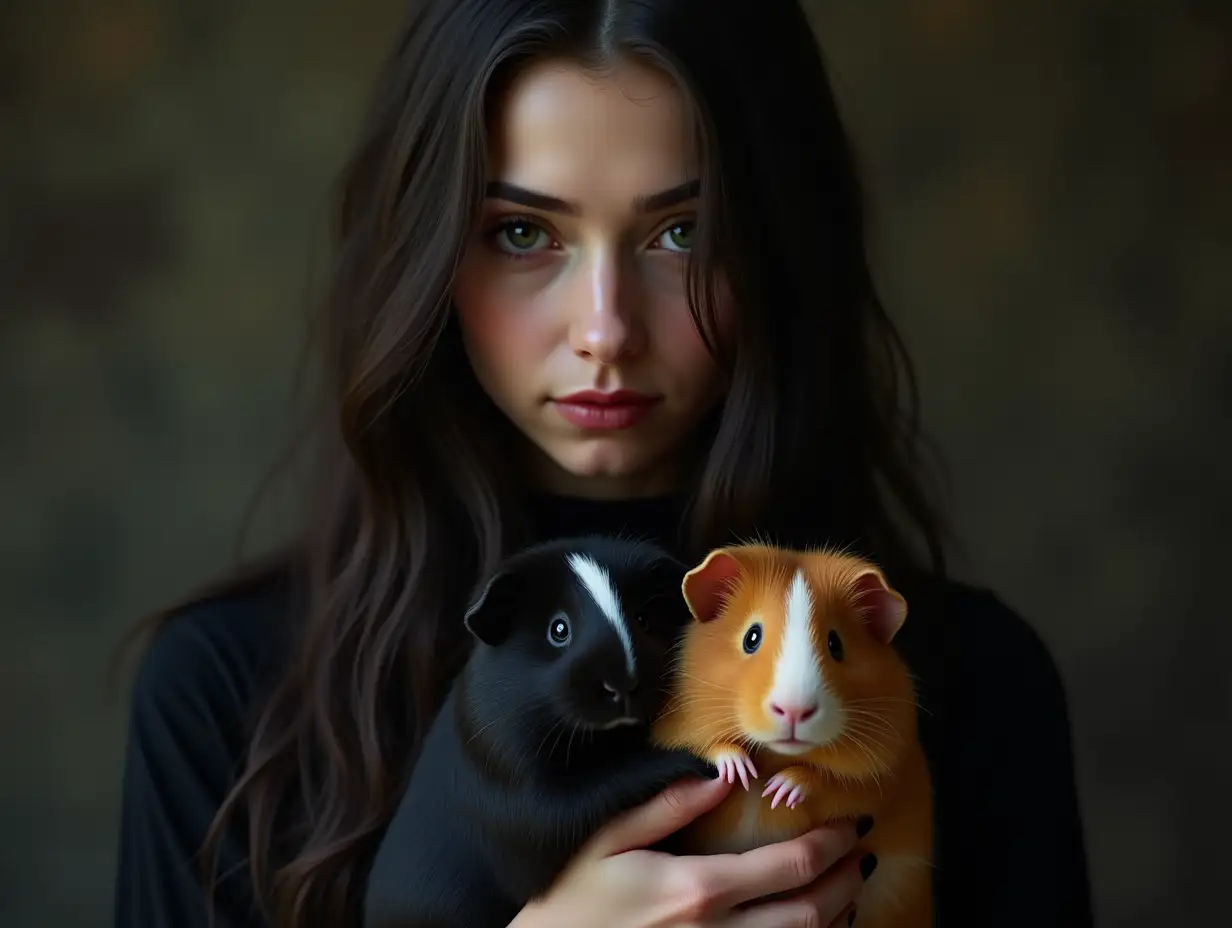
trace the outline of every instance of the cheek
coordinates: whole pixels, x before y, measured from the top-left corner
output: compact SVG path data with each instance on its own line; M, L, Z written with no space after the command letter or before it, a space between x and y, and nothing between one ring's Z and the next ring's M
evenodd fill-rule
M891 694L884 692L887 679L885 672L885 662L872 650L848 646L842 662L835 662L826 651L822 664L829 669L828 679L832 680L834 687L842 699L847 702Z
M679 385L694 393L712 393L719 385L720 369L707 348L690 312L685 298L681 295L657 314L656 329L657 353L663 365L670 370ZM720 342L728 337L732 329L732 312L727 302L723 301L716 307L715 322Z
M452 296L466 350L477 375L483 381L516 379L524 380L540 367L551 337L533 294L515 286L506 278L491 272L482 261L470 260L461 266Z

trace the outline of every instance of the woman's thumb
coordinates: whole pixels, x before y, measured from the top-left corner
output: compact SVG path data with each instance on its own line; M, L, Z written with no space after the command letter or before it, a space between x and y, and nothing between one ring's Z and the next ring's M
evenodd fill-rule
M732 789L732 785L719 778L709 779L686 779L669 786L649 801L618 816L597 832L588 843L583 853L596 858L606 857L649 846L667 837L719 804Z

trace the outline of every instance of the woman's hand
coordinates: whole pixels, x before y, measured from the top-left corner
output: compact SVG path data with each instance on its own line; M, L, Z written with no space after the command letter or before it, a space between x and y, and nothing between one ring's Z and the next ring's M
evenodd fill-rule
M822 928L848 925L862 882L858 859L849 855L857 840L853 823L821 828L800 837L738 854L679 857L643 849L673 833L719 803L733 786L717 779L684 782L671 787L647 803L622 815L591 837L545 898L527 905L509 928ZM770 901L754 901L775 894L787 894Z

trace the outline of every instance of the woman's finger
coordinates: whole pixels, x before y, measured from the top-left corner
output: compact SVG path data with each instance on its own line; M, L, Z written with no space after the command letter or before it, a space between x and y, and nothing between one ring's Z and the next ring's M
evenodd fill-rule
M693 875L704 887L712 887L713 896L718 904L729 908L768 896L809 886L851 851L857 840L853 824L843 823L818 828L796 838L760 847L743 853L694 858L696 869ZM774 905L793 907L796 899L773 903L767 902L752 907L748 913ZM848 895L819 924L825 924L850 900Z
M669 787L647 802L618 816L599 830L581 850L578 855L593 858L608 857L634 849L645 848L667 837L717 805L732 790L732 785L717 779L684 780Z
M859 855L852 855L832 868L813 886L780 900L757 903L738 913L734 913L724 924L724 928L797 928L808 925L826 925L832 928L841 928L852 918L863 882Z
M800 899L761 904L732 913L720 923L723 928L806 928L828 924L824 913L819 914L815 907Z
M831 922L829 928L849 928L854 925L856 918L857 906L853 903L840 913L840 915Z
M806 928L806 926L825 925L829 928L843 928L849 924L848 918L854 920L855 904L847 899L842 888L834 886L822 897L798 895L777 901L755 904L747 908L734 912L721 922L723 928Z

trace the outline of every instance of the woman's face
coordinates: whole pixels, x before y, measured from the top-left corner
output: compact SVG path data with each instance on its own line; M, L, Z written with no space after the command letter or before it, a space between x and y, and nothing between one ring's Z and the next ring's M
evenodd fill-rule
M693 429L721 395L720 371L704 346L686 304L685 273L694 234L697 168L683 100L672 82L658 71L627 63L597 75L565 61L546 61L526 70L508 89L491 128L490 182L481 218L456 278L453 295L470 361L481 385L529 441L532 475L549 491L596 497L648 495L672 488L681 474L683 450ZM719 306L719 325L727 313Z

